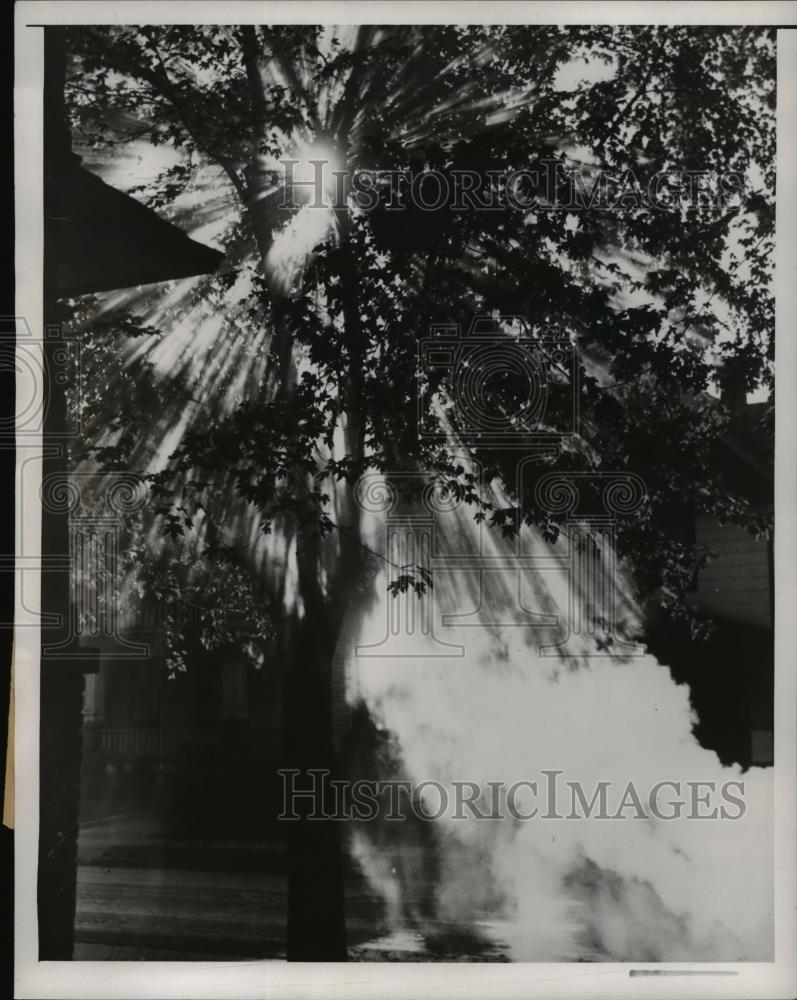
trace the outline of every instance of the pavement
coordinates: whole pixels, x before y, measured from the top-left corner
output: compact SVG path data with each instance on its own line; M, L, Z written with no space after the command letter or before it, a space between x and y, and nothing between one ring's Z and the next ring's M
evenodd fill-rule
M250 841L190 840L165 837L156 817L143 813L114 816L81 824L78 845L77 903L74 958L78 960L109 960L284 959L287 889L285 847L280 843L257 843ZM384 940L385 930L382 903L363 879L352 873L346 879L347 936L353 950Z
M287 894L285 844L274 841L190 839L166 835L158 819L150 813L128 813L82 823L79 831L76 921L74 959L79 960L286 960L285 926ZM506 949L489 942L496 939L486 925L481 929L426 920L422 934L414 928L390 929L386 923L384 903L353 865L345 881L347 941L350 961L507 961ZM418 905L427 885L420 850L404 849L404 864L412 876L407 898L410 905Z

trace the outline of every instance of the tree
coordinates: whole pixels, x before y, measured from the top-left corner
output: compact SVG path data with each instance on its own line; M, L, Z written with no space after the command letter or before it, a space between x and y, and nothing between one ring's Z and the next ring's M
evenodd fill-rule
M170 460L148 476L167 533L198 532L201 546L220 559L253 561L232 537L246 509L272 539L259 569L284 662L290 766L335 768L329 709L330 664L345 611L356 595L367 559L353 487L367 470L421 469L473 506L474 515L508 534L535 524L554 542L561 525L534 502L534 481L515 491L515 453L495 453L474 439L468 447L487 478L503 481L513 502L502 508L486 499L446 438L418 434L418 400L453 392L445 372L428 371L416 379L417 341L434 324L469 324L473 315L522 315L534 337L549 329L578 347L577 367L566 379L582 413L578 437L539 464L540 471L631 470L645 481L648 502L622 524L617 543L643 593L655 593L670 615L701 627L685 596L695 568L708 557L673 529L685 510L700 510L764 533L770 526L712 467L711 452L727 428L731 412L709 389L731 379L746 392L772 387L774 320L770 265L774 232L774 31L752 28L488 26L322 28L205 26L72 28L73 69L68 89L73 126L89 149L145 139L180 156L138 194L179 217L226 222L227 264L180 305L195 316L227 315L208 346L224 371L193 384L187 367L176 366L165 384L173 401L203 393ZM301 821L290 834L289 958L344 959L343 886L337 826ZM412 192L398 206L382 187L366 209L351 192L328 208L286 207L285 176L328 183L331 164L350 177L370 171L403 175ZM146 429L136 420L90 443L96 462L151 461ZM464 170L480 179L466 203L424 211L417 199L434 203L441 175L452 183ZM515 413L525 387L519 372L491 382L491 405ZM432 582L423 567L405 567L394 588L422 590ZM545 412L549 430L567 431L566 393ZM142 370L146 352L129 355L129 371ZM296 569L296 594L286 583L291 562ZM505 178L526 171L510 193Z

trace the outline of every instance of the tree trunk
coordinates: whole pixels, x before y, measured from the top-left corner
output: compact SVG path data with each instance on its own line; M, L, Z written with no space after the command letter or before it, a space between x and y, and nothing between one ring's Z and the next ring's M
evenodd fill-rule
M299 771L296 788L313 788L313 771L328 772L328 778L339 778L333 737L331 665L334 648L334 634L319 581L319 535L313 525L301 526L297 540L297 560L299 572L299 590L304 606L304 617L300 622L295 619L287 637L290 645L285 701L285 735L288 767ZM340 822L330 818L309 818L315 810L321 811L331 804L319 798L313 800L298 798L295 807L299 820L285 820L288 837L288 914L287 923L288 959L292 961L345 961L347 957L345 919L344 878L344 858Z
M350 486L343 485L342 509L348 531L338 534L339 547L334 566L328 567L326 595L321 589L322 545L317 523L309 522L296 525L296 557L303 616L290 615L283 634L285 767L298 771L295 788L312 787L311 769L326 772L330 779L341 778L333 737L332 659L340 626L362 564L357 543L359 524ZM285 820L288 854L287 956L290 961L343 961L347 960L344 889L345 859L342 840L342 823L333 819L309 819L315 804L308 799L296 799L297 820ZM364 340L357 307L357 272L348 243L348 212L337 210L340 241L339 265L343 296L343 313L349 360L346 384L340 387L342 404L346 414L346 453L358 460L362 458L365 432L363 373ZM269 282L267 263L275 221L273 206L258 190L257 162L253 163L247 200L267 285L271 287L270 303L274 326L270 350L272 366L271 390L289 402L295 390L296 374L293 339L283 294ZM252 28L241 29L242 48L254 110L262 112L263 98L256 37Z

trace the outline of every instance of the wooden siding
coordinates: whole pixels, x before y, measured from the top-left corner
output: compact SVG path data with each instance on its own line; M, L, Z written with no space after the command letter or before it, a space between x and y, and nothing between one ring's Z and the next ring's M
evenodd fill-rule
M715 520L701 515L696 522L696 542L709 547L716 555L699 575L697 590L692 596L695 603L701 610L719 619L766 627L772 627L771 582L768 540L755 538L742 528L731 525L722 526Z

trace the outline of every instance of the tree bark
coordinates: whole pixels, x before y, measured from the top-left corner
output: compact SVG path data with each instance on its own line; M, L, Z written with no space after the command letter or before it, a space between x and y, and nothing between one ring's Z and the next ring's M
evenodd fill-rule
M297 537L297 560L300 594L305 612L286 636L290 645L285 707L287 765L299 771L297 787L312 787L312 771L328 772L328 778L339 778L333 735L331 666L334 649L334 628L328 614L329 609L319 583L320 537L313 525L303 525ZM325 812L330 803L318 798L313 801L301 799L295 803L299 820L286 820L288 840L288 959L294 961L345 961L347 957L344 888L344 856L339 822L330 818L309 818L314 811Z
M287 614L282 631L285 767L300 772L295 787L310 788L313 778L308 772L318 769L328 772L330 779L339 777L333 738L331 668L336 632L327 599L321 589L321 542L317 522L308 520L295 526L298 594L303 612ZM287 956L290 961L347 961L344 888L344 855L340 822L330 819L309 819L315 804L299 797L294 805L298 820L284 820L288 860ZM274 329L271 347L273 377L269 389L289 403L293 397L297 380L293 341L285 300L274 292L270 301ZM269 220L259 202L253 201L252 210L263 264L271 241ZM302 477L297 476L297 492L304 488Z
M341 532L326 594L321 585L322 562L329 562L329 543L322 543L317 520L308 516L295 525L298 586L301 610L287 615L283 627L285 767L299 771L296 788L310 788L313 770L324 771L332 780L340 777L333 735L332 662L344 611L352 594L360 564L355 540ZM314 809L329 804L297 798L295 805L296 820L284 820L288 851L287 958L292 961L343 961L347 960L344 886L345 862L340 821L309 818ZM266 286L271 288L270 305L274 329L270 349L273 375L269 390L289 404L294 396L297 377L293 335L284 294L269 281L267 260L277 219L272 200L258 189L258 163L253 162L246 200L257 241ZM341 387L341 403L347 414L346 452L362 458L364 435L362 376L362 337L356 305L356 275L347 248L348 220L339 215L341 242L341 277L344 283L344 326L350 346L347 384ZM260 41L253 28L244 25L240 37L253 111L262 118L266 102L260 66ZM351 501L351 490L344 486L343 504L346 520L356 520L356 506ZM297 474L297 492L306 487L303 476ZM360 525L350 525L355 535Z

